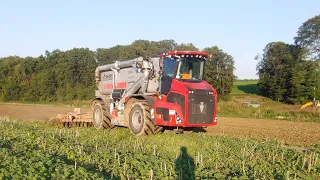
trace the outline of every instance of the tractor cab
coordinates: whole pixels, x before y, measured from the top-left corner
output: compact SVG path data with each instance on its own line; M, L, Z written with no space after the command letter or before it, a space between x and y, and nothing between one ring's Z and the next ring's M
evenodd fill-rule
M176 52L171 52L161 56L162 72L160 90L160 94L167 94L170 90L173 78L179 81L189 82L191 83L194 82L199 82L203 81L204 75L204 68L206 59L209 55L203 52L191 51L174 51Z
M211 85L204 80L204 71L206 60L209 57L207 53L195 51L178 51L174 52L171 52L160 57L160 85L159 87L161 96L159 100L154 103L154 107L155 111L154 115L155 121L157 125L175 127L205 127L209 125L215 125L217 122L216 110L217 100L217 92Z

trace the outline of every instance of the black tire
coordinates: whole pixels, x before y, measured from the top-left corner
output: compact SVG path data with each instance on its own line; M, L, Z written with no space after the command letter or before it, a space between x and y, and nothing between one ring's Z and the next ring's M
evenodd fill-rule
M127 127L129 127L130 115L131 110L134 104L138 101L139 101L139 100L133 97L134 98L131 98L126 102L124 112L125 124L123 124Z
M155 126L151 120L151 117L148 105L145 101L138 101L132 105L132 107L130 111L129 122L129 126L131 133L137 136L139 136L155 134L162 132L163 127Z
M108 107L101 101L97 101L94 103L92 115L93 119L93 126L97 129L112 128L115 126L111 124L111 118L110 114L107 110Z

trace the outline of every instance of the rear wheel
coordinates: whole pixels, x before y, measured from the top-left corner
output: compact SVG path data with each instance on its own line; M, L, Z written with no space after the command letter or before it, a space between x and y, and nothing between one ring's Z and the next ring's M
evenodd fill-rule
M106 105L101 101L96 101L93 107L93 111L92 115L93 119L93 126L97 129L109 128L113 128L115 126L111 124L111 118L110 113L109 113Z
M138 101L139 101L138 99L134 98L130 98L126 103L124 112L125 124L123 124L127 127L129 127L130 115L131 110L133 106L133 104L134 104Z
M164 128L154 125L151 119L150 111L148 105L145 101L140 101L133 104L129 115L129 126L130 130L133 134L138 136L145 135L156 134L163 131L161 130Z

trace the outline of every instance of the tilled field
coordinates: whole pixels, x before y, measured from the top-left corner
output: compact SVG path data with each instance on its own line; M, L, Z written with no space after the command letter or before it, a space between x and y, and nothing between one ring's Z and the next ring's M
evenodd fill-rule
M218 125L214 127L210 127L206 129L207 133L220 135L220 134L245 137L265 138L282 140L287 142L303 144L309 144L320 143L320 123L293 122L289 121L271 120L250 119L244 118L228 118L220 117ZM60 113L65 114L74 111L72 107L63 106L43 105L33 105L11 104L0 104L0 116L6 116L16 117L20 119L35 121L40 121L49 119L53 117ZM82 109L82 111L88 111L88 109Z
M241 118L220 118L217 126L213 127L207 128L207 133L218 134L222 134L236 136L248 137L263 138L274 139L274 138L288 142L294 143L309 144L320 143L320 123L297 122L278 120L253 119Z
M49 119L53 117L55 117L59 114L66 114L69 112L73 112L73 108L72 107L52 105L37 105L17 104L0 104L0 116L9 116L14 117L25 120L34 121L40 121Z

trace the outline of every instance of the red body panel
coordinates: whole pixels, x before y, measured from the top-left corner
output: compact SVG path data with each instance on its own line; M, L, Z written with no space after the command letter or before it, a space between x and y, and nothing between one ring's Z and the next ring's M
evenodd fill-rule
M121 83L117 83L115 89L125 89L126 87L126 82L119 82ZM113 86L113 84L105 84L104 86L103 84L103 89L114 89Z
M155 114L155 119L156 125L167 126L181 126L184 124L177 124L176 121L176 117L174 113L174 115L170 115L169 113L170 119L169 121L165 121L163 117L161 115L157 114ZM158 107L167 108L171 110L175 110L176 113L181 117L182 117L182 113L181 108L179 105L180 104L175 104L173 103L160 101L155 103L155 107Z
M214 107L215 108L211 110L214 111L211 124L189 124L188 121L188 117L189 111L188 106L186 106L185 107L185 111L186 117L184 117L182 113L181 107L179 104L169 103L171 102L166 102L166 97L168 97L164 95L162 99L157 98L154 107L155 112L154 115L156 125L164 126L185 127L203 127L212 126L217 124L216 120L216 116L217 98L215 98ZM206 82L204 81L197 83L184 82L173 79L170 92L174 92L183 95L185 98L185 104L187 105L188 103L188 99L189 91L186 85L192 88L192 89L203 90L208 90L209 87L213 92L212 96L213 96L217 97L217 93L215 89L210 85ZM156 114L156 108L158 107L167 108L171 110L175 110L179 116L183 121L183 123L181 124L177 124L175 116L170 116L170 120L165 122L164 118Z

